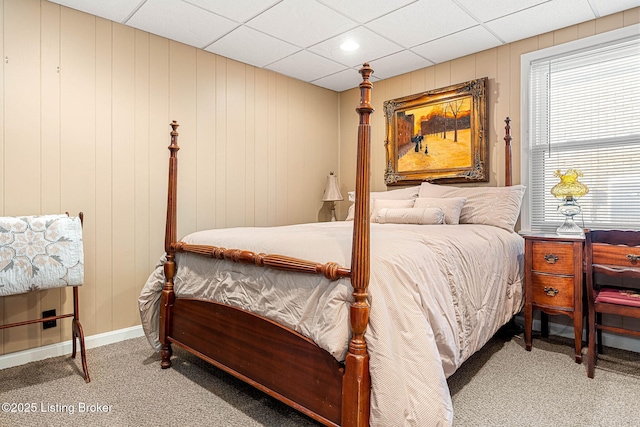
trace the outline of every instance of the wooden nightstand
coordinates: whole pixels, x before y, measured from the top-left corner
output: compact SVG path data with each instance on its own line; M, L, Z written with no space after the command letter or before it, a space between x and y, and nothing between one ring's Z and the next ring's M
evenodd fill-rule
M575 363L582 363L583 295L583 256L584 236L560 236L556 234L528 233L522 233L525 240L525 304L524 308L525 322L525 339L526 349L530 352L532 345L532 317L534 308L542 311L542 333L545 338L548 334L548 314L561 314L566 315L573 319L575 340Z

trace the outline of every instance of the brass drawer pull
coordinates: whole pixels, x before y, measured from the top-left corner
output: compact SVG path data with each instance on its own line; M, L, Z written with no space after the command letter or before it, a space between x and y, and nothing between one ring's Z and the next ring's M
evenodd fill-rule
M551 297L555 297L559 292L559 290L552 287L544 287L543 289L546 295Z
M559 259L559 257L552 254L552 253L550 254L545 254L544 257L547 263L551 264L555 264Z
M627 254L629 255L625 256L633 263L638 262L636 261L640 260L640 255Z

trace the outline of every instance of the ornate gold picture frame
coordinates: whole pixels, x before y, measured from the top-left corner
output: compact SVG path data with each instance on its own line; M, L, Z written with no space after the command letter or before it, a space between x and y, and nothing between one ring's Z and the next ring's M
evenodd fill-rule
M425 181L445 183L454 183L489 180L486 87L488 78L479 78L471 81L400 98L384 101L384 107L386 126L386 164L385 181L388 186L413 184Z

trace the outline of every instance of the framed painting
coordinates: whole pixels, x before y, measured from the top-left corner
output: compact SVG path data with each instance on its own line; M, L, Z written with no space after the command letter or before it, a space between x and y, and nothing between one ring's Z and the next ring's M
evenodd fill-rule
M486 77L475 80L400 98L384 101L384 107L386 126L386 162L385 181L388 186L413 184L425 181L444 183L454 183L489 180L487 126Z

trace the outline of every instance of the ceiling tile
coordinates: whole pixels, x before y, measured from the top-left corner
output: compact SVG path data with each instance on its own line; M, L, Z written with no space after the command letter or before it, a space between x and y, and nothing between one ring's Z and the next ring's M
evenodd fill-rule
M325 40L356 27L356 22L339 14L327 7L314 1L285 0L246 23L248 26L283 40L288 40L298 46L305 48Z
M493 0L484 0L480 1L476 0L455 0L458 5L459 5L474 16L484 22L508 15L548 1L550 0L521 0L515 1Z
M376 71L374 79L388 78L493 47L589 21L596 18L640 6L639 0L328 0L50 0L55 3L127 25L255 66L269 69L334 90L356 87L360 80L357 71L363 62L370 62ZM351 53L340 51L338 46L346 36L357 38L361 49Z
M345 66L320 56L307 51L301 51L265 67L266 68L279 73L305 81L312 81L346 69Z
M238 25L230 20L178 0L147 0L139 10L127 21L127 25L158 35L193 46L202 48L234 28Z
M362 77L356 69L349 68L337 73L312 81L313 84L339 92L356 87L362 82ZM381 79L371 76L369 81L374 82Z
M100 1L74 0L49 0L52 2L78 10L116 22L123 23L128 16L140 5L141 0L120 0Z
M483 27L479 25L456 33L415 47L410 50L435 63L439 63L478 52L498 46L503 43Z
M370 62L370 66L374 71L374 73L377 78L384 79L434 65L432 62L421 57L410 51L405 50L389 56L375 60Z
M589 2L595 10L599 17L600 17L615 13L631 8L640 7L640 0L589 0Z
M235 0L231 1L209 0L182 0L233 20L242 23L264 11L282 0Z
M402 50L402 47L382 37L363 27L359 27L355 29L342 34L326 41L310 47L308 50L333 60L352 67L361 65L365 62L388 55ZM344 51L339 46L347 40L352 40L359 44L359 49L352 51Z
M507 43L523 39L590 20L596 18L587 0L559 0L547 2L539 5L486 23L487 27Z
M367 27L405 47L412 47L476 25L476 21L450 0L421 0L366 24Z
M365 23L371 20L382 16L417 0L351 0L347 1L343 0L317 0L336 11L347 16L357 22L361 23Z
M241 26L231 32L210 45L205 50L239 61L258 67L263 67L292 54L300 50L300 48L247 27Z

